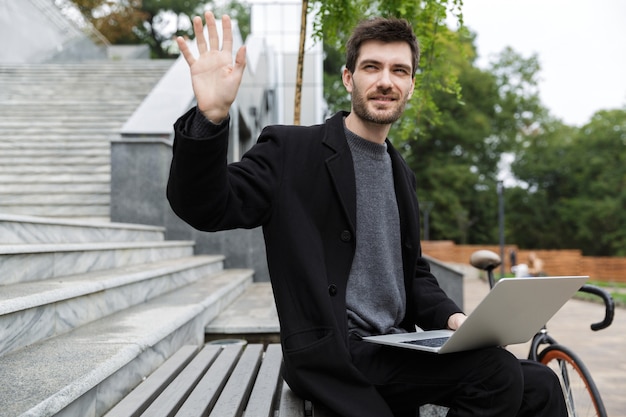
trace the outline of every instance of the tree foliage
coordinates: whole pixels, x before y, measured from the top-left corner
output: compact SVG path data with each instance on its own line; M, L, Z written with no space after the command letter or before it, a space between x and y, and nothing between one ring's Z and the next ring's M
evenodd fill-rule
M217 15L227 11L238 22L240 31L245 39L250 30L249 9L245 2L232 0L219 6L215 5L213 0L72 0L72 2L86 19L113 44L146 44L150 46L152 56L156 58L172 58L178 56L174 40L174 36L185 36L194 37L190 19L195 15L202 14L203 8L210 7ZM66 7L69 0L54 0L61 7Z
M539 114L543 111L538 105L537 91L533 88L536 78L529 77L513 94L509 93L510 85L501 74L512 74L520 68L530 72L537 71L533 59L526 59L507 50L502 53L494 64L501 72L480 69L475 66L475 51L472 38L459 33L463 40L460 44L450 43L446 52L447 60L454 69L460 87L461 99L444 91L438 91L433 97L440 115L437 123L433 123L415 126L403 144L407 158L418 178L420 199L434 201L430 236L435 239L452 239L460 243L486 244L497 242L497 183L500 172L500 163L503 153L512 152L525 133L527 122L513 123L509 119L523 120L522 115Z
M598 111L587 124L580 129L566 126L556 121L528 136L524 149L519 152L512 167L514 174L526 184L511 191L511 201L506 203L516 208L512 212L511 233L524 247L545 248L579 248L587 255L604 256L626 256L626 144L626 109Z

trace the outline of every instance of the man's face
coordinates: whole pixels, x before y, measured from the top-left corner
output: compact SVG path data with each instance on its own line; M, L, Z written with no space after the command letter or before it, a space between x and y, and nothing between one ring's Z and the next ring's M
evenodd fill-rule
M352 112L363 121L378 124L393 124L403 113L406 103L413 93L414 81L412 69L412 55L409 45L404 42L385 43L378 41L367 41L361 45L358 59L353 73L345 69L343 75L343 80L347 90L352 96Z

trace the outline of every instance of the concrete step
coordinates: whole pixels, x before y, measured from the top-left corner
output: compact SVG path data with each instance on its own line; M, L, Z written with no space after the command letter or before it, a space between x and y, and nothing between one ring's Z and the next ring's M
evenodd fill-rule
M24 214L36 216L46 216L51 218L64 219L72 219L86 221L106 222L110 220L110 206L75 206L40 206L0 206L0 211L10 214L20 215Z
M131 105L126 100L117 100L118 107L110 107L110 103L117 104L111 100L104 102L94 102L92 106L77 108L75 104L80 101L72 99L70 95L69 97L60 97L60 100L54 102L54 106L47 108L45 113L37 114L37 118L42 117L48 117L55 114L64 117L71 117L71 115L96 115L104 113L108 115L123 115ZM30 97L20 97L10 100L0 101L0 110L1 112L0 119L9 119L11 114L27 116L33 119L33 105L37 103L37 99Z
M13 193L0 186L0 193L2 193L2 197L0 201L0 212L7 213L10 211L14 214L23 214L37 216L46 216L41 214L33 214L28 212L27 209L42 206L49 206L52 211L61 207L66 207L71 210L66 217L70 217L78 210L93 206L94 210L100 206L108 206L110 202L110 196L108 192L108 187L102 187L97 191L81 192L71 189L65 192L44 192L38 193L34 191L35 187L31 187L31 184L23 183L21 191ZM12 208L19 209L19 207L24 207L23 213L13 211ZM38 190L44 184L43 182L38 184L34 184Z
M57 141L53 142L39 141L21 141L6 140L0 147L0 152L4 158L17 157L58 159L57 164L63 164L66 157L89 157L94 156L110 158L110 142L105 140L95 142L90 140L82 141L78 140L74 141ZM15 161L14 165L19 164Z
M34 159L39 158L56 159L62 164L65 157L104 157L110 160L110 143L105 141L95 142L81 142L77 141L71 142L41 142L39 143L27 141L21 142L7 142L0 142L0 154L5 158L17 157Z
M75 205L71 206L36 206L32 205L28 206L0 206L0 211L4 213L18 215L46 216L50 218L63 219L100 222L105 222L110 221L110 206L87 206L89 205L79 206Z
M165 228L153 226L118 223L100 223L75 221L29 216L11 215L0 212L0 244L41 244L74 243L115 242L164 241Z
M204 327L229 303L241 293L252 280L252 270L226 270L144 303L124 310L76 329L70 332L21 349L0 358L0 417L31 416L43 417L54 416L88 417L101 415L118 401L183 345L192 344L199 345L203 343Z
M99 154L73 155L63 155L59 152L56 156L42 155L34 154L30 156L26 156L21 153L11 156L4 154L0 155L0 168L8 168L11 163L17 166L24 166L35 169L40 166L53 167L66 166L64 165L78 166L82 165L87 166L110 166L110 152L103 152Z
M100 135L117 133L117 131L124 123L118 123L112 127L108 126L103 127L84 125L78 125L70 127L65 126L50 126L49 128L39 125L25 125L21 127L12 126L4 127L0 126L0 135L5 136L20 137L20 134L27 135L31 135L36 134L41 135L42 133L56 135L63 135L71 131L75 134L80 134L87 135L96 134Z
M103 126L109 128L111 127L116 128L128 118L128 114L133 112L135 106L129 106L125 108L118 109L123 110L123 114L107 114L104 108L97 114L77 114L70 116L54 112L47 112L46 115L33 120L32 116L17 112L14 106L13 111L0 117L0 131L15 131L21 128L33 128L44 129L48 126L55 128L65 128L70 129L79 126L86 128L99 128ZM90 105L90 103L78 103L77 106L86 105Z
M0 207L20 206L25 207L31 205L55 206L66 205L73 199L80 199L71 203L74 206L109 205L111 196L107 193L94 194L96 193L83 194L79 193L63 194L31 194L7 194L3 195Z
M110 193L110 182L100 182L98 183L32 183L27 185L23 184L4 184L0 183L0 193L13 194L15 195L33 193L47 193L51 194L60 193L74 194L89 193Z
M81 144L85 147L98 144L102 147L110 142L111 139L116 137L114 132L110 129L98 130L86 127L78 127L73 129L67 128L55 128L52 126L28 130L26 128L20 131L16 130L12 132L0 126L0 136L8 149L23 142L32 146L47 143L51 145L60 144Z
M46 339L60 335L121 310L144 302L198 280L200 277L216 273L223 270L223 256L199 256L175 259L56 278L52 279L3 286L0 296L0 356Z
M23 186L22 194L14 194L4 193L0 199L0 211L7 214L20 215L43 216L52 218L79 219L99 219L103 222L109 221L110 213L110 196L108 192L109 183L101 183L101 188L105 191L97 193L86 193L70 192L62 194L54 194L48 193L36 194L30 189L32 184L18 184ZM38 187L45 183L33 184Z
M49 244L16 244L0 245L0 285L5 285L65 277L65 276L128 266L138 265L161 260L192 256L194 242L188 241L164 241L160 242L107 242L85 243Z
M113 134L109 131L105 131L103 135L96 135L96 132L84 132L79 136L68 136L63 139L56 139L46 133L37 132L33 138L27 138L16 135L11 136L3 135L0 131L0 149L3 155L5 154L4 150L21 150L17 155L42 154L44 155L51 150L57 150L76 149L91 150L94 154L110 149L111 140L120 137ZM63 157L63 154L58 155Z
M251 343L278 343L280 329L277 312L274 301L271 284L267 282L256 282L251 285L218 316L206 326L207 340L227 338L239 338L244 339Z
M36 120L41 121L55 122L71 120L84 122L88 125L91 123L103 120L112 120L117 121L122 120L128 117L128 113L134 110L135 105L125 105L113 103L106 103L106 106L98 107L93 107L90 102L90 111L75 111L72 113L71 107L81 106L83 103L66 103L62 108L55 107L38 116ZM10 107L6 105L0 105L0 111L2 114L0 117L0 126L8 126L10 122L29 123L33 121L32 104L26 104L20 105L12 104ZM115 111L111 111L111 106L115 106Z
M83 102L77 100L73 102L67 101L61 103L68 109L58 108L55 101L54 108L47 110L36 117L32 113L32 108L35 104L11 102L11 106L5 105L0 105L0 110L5 111L0 117L0 126L8 125L13 125L18 123L33 122L37 123L43 121L54 123L72 121L84 121L87 125L104 121L112 122L117 121L126 117L129 109L132 113L135 103L109 102L104 101L96 106L90 102ZM72 103L75 107L74 112L70 108ZM115 106L115 111L111 110L112 106ZM85 109L84 106L90 106Z
M33 174L21 175L1 174L0 172L0 183L6 182L17 183L110 183L110 173L97 173L93 175L79 175L58 173L52 174Z
M72 164L66 163L56 163L51 165L41 164L33 164L31 163L0 166L0 174L6 175L15 174L23 175L35 174L68 173L72 174L101 173L110 173L110 163L105 161L104 163L98 163L92 162L88 164L82 163L76 163Z

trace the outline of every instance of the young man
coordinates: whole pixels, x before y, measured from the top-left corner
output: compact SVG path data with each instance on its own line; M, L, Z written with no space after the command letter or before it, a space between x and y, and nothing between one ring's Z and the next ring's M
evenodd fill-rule
M360 339L364 335L412 331L417 325L425 329L458 328L465 318L461 310L440 288L421 254L418 210L414 175L387 139L391 124L398 119L412 93L420 53L413 31L405 20L375 19L359 24L347 45L347 60L342 81L352 97L352 112L339 113L317 127L271 126L265 128L256 144L239 162L227 165L229 110L236 96L245 66L245 48L241 47L232 63L232 35L229 17L223 16L223 48L220 52L215 17L207 11L208 45L202 31L202 19L193 19L199 54L196 59L182 39L177 42L190 68L197 105L175 123L174 154L167 194L173 210L194 228L207 231L263 226L269 269L281 327L285 379L299 396L321 402L344 417L368 417L415 416L419 404L434 403L450 407L449 416L567 416L558 380L542 365L518 360L504 349L494 348L454 354L438 355L368 344Z

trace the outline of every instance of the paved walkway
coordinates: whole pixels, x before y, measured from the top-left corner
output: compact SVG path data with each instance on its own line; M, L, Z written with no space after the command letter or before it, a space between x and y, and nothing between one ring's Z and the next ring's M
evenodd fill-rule
M604 309L602 305L578 300L570 300L566 304L547 325L551 335L558 341L572 349L584 362L591 373L601 393L609 417L626 417L626 309L617 307L613 324L607 329L596 332L590 331L589 324L602 320ZM471 311L488 292L488 283L468 274L464 280L464 307L467 312ZM509 347L511 351L521 358L525 358L528 353L529 343Z

